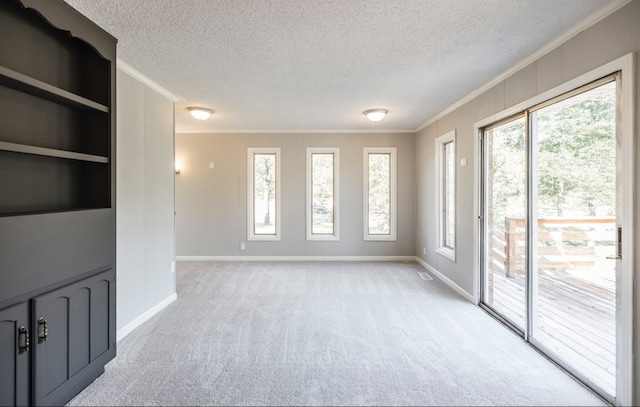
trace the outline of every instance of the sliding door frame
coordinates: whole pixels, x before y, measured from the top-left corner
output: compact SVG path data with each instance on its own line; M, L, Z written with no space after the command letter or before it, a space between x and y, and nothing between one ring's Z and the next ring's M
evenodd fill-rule
M478 209L479 213L477 225L478 225L480 237L478 247L483 249L490 241L489 234L484 226L487 198L487 191L485 188L488 180L486 176L489 172L488 157L484 155L489 151L488 145L489 141L485 135L486 132L500 127L506 124L515 122L519 120L523 120L525 125L525 140L528 140L528 132L527 128L528 119L526 111L521 111L513 115L507 116L478 130L478 157L477 161L480 174L479 177L479 204ZM524 338L528 337L528 329L527 322L528 318L525 317L525 322L522 326L518 326L517 321L513 321L489 304L482 303L482 297L487 291L487 286L479 273L477 298L476 303L511 329L515 333ZM525 253L525 283L524 287L525 293L525 301L529 298L528 267L529 269L528 258L529 254ZM485 251L480 249L478 263L480 271L486 264ZM524 154L526 158L525 169L527 174L529 170L528 162L529 156L529 147L527 143L525 147ZM524 186L526 191L525 201L528 206L528 199L529 180L527 179ZM522 304L526 315L528 314L529 304L526 302ZM525 219L529 218L529 209L527 205L524 209ZM528 249L528 244L524 246Z
M496 114L474 123L474 159L476 164L474 168L474 216L474 236L477 243L474 247L474 299L476 304L480 306L482 285L481 277L485 237L483 225L484 220L483 163L483 141L482 128L518 114L609 75L620 72L619 93L617 97L618 125L617 131L618 143L622 145L622 187L623 191L622 206L622 217L624 224L622 232L622 249L623 257L620 261L617 285L618 308L616 314L617 353L616 392L615 400L609 400L618 405L628 405L632 404L633 386L633 323L634 319L633 298L634 283L636 271L634 250L635 246L634 238L635 220L634 212L635 168L635 60L634 53L629 53L617 59ZM531 277L527 277L528 308L532 306L531 302L533 285ZM533 321L528 318L524 339L529 339ZM529 257L528 267L532 266L532 253L527 253ZM528 160L527 169L531 170L534 160ZM528 238L531 239L532 229L528 223ZM528 193L531 194L532 183L528 180ZM526 148L531 149L531 137ZM530 131L527 124L526 129L528 136ZM528 208L529 215L532 208Z

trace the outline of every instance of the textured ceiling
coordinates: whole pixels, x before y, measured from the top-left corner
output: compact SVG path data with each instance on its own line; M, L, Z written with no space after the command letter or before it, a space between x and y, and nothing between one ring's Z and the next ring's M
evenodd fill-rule
M414 130L454 103L544 47L611 3L599 0L190 0L64 0L117 38L119 59L183 99L176 104L176 131L351 131ZM207 121L197 122L190 117L185 107L196 105L212 108L217 112ZM389 109L389 115L381 122L370 123L361 111L377 107Z

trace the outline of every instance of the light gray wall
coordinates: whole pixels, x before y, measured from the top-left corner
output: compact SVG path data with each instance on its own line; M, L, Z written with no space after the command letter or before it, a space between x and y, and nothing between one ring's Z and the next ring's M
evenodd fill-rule
M473 220L473 172L476 164L473 160L473 126L475 122L497 113L626 54L640 50L640 1L633 1L626 6L563 44L557 48L418 133L416 139L417 189L416 193L418 212L417 216L416 251L420 257L462 288L471 294L473 287L473 261L472 256L474 245ZM466 156L470 161L467 167L457 167L457 245L458 261L453 263L436 254L434 205L432 193L435 187L434 170L434 138L454 128L457 130L457 161ZM635 284L635 354L634 358L635 374L635 387L634 404L640 405L640 358L640 342L637 337L640 327L640 274L636 265ZM635 225L636 253L640 253L640 216L637 216ZM640 106L636 92L636 137L640 133L638 129ZM636 166L636 188L640 188L640 166ZM640 164L640 142L636 141L636 161ZM636 68L636 88L640 81L640 75ZM422 247L426 247L427 254L422 256Z
M122 70L117 70L117 235L117 331L122 329L146 312L175 293L175 273L171 273L171 264L175 259L174 227L174 106L172 102Z
M415 186L414 178L415 160L413 134L176 134L176 159L183 163L180 175L176 176L176 231L178 256L413 256L415 252L414 238ZM363 234L363 147L397 147L398 215L397 242L364 242ZM341 213L339 242L319 241L306 241L305 204L305 165L307 147L340 147L340 202ZM281 167L282 219L281 242L247 241L247 151L248 147L281 147ZM240 242L246 242L246 251L240 251ZM209 163L213 161L216 169L210 170Z

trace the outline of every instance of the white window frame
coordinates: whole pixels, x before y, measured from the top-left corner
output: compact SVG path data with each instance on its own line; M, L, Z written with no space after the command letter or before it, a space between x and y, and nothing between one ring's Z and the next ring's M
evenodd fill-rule
M364 147L363 152L363 237L365 241L396 241L397 217L397 151L396 147ZM369 234L369 154L390 154L390 222L388 234Z
M281 241L281 225L282 221L281 214L281 155L280 148L268 147L264 148L248 148L247 153L247 166L248 170L247 175L248 182L247 197L248 216L247 219L247 240L256 241ZM254 156L257 154L275 154L275 177L276 181L275 196L275 218L276 222L275 229L275 234L255 234L254 225L254 175Z
M339 167L340 159L339 148L313 147L306 148L306 191L307 203L306 208L307 232L306 237L307 241L340 241L339 235L340 227L339 222L340 216L340 196ZM314 234L312 228L313 214L312 210L313 200L313 184L312 179L313 173L312 160L313 154L333 154L333 234Z
M446 224L447 220L445 210L447 206L446 197L446 182L444 166L446 158L443 147L447 144L452 143L454 155L453 161L454 175L454 199L453 206L456 207L456 192L457 188L456 175L457 152L456 149L456 130L454 129L443 135L436 138L435 143L435 150L436 154L435 161L436 167L435 171L436 177L437 187L435 195L436 201L437 237L437 244L436 253L437 253L454 262L456 261L456 249L457 234L455 229L457 226L457 215L454 211L454 242L453 247L446 245L446 241L445 232L447 231Z

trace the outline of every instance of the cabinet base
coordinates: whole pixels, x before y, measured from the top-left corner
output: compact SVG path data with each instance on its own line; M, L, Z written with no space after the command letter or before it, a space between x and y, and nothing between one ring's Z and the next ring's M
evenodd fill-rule
M71 400L76 396L83 390L105 372L104 366L90 372L80 381L66 393L54 403L54 405L63 406Z

